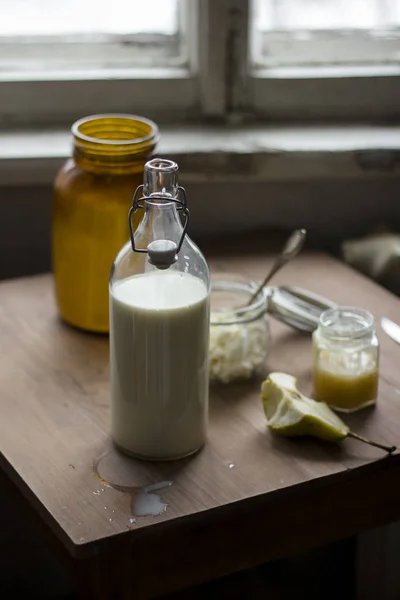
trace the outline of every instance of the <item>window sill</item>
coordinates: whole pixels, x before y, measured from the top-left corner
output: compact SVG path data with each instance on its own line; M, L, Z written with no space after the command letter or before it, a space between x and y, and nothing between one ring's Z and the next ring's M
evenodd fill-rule
M279 126L251 125L253 126L211 127L188 126L162 127L162 136L158 154L173 158L180 164L183 182L220 181L298 181L322 179L359 179L400 176L400 126L332 126ZM57 171L71 153L71 134L64 130L48 130L44 131L22 131L4 132L0 134L0 185L18 186L51 184Z

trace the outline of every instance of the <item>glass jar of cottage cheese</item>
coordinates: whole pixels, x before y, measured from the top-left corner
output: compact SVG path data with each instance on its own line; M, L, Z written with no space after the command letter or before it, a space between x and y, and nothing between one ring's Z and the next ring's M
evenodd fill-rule
M210 380L216 382L228 383L242 379L249 379L254 376L263 374L266 363L269 348L270 334L267 311L268 299L268 292L265 287L248 306L247 305L257 287L257 283L248 281L237 276L228 274L212 281L209 360Z
M318 327L320 316L327 309L336 307L335 303L308 290L291 286L265 287L252 299L259 286L259 282L252 281L239 274L215 272L211 276L211 307L209 356L210 372L210 381L228 383L242 379L249 379L258 375L264 376L268 373L267 362L271 341L268 315L281 322L299 331L311 333Z

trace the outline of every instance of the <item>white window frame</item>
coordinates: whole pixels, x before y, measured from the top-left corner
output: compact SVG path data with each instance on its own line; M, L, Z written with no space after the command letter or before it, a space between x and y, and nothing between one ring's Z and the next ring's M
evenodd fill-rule
M292 70L282 69L256 73L250 80L252 104L254 112L258 117L279 120L314 120L333 121L340 120L389 122L399 118L400 110L399 102L400 94L400 67L348 68L343 67L337 68L332 67L328 69L308 68Z
M80 73L53 72L36 79L29 73L11 77L0 76L0 123L3 127L46 126L69 124L83 115L107 112L122 112L143 114L161 123L214 118L234 123L249 118L260 118L270 120L391 120L399 117L400 67L395 65L359 67L332 67L276 68L262 69L251 66L249 47L249 31L251 0L190 0L190 10L186 16L185 33L190 42L189 67L178 65L155 69L134 69L119 71L95 71Z
M0 125L4 127L45 126L69 124L83 115L108 112L115 112L143 114L160 122L197 119L201 116L221 116L225 111L225 66L224 43L227 25L225 0L220 3L213 0L190 0L190 9L184 16L184 34L189 41L189 64L152 68L121 69L117 71L104 69L78 70L74 72L61 70L42 73L20 72L10 75L0 74Z
M249 17L252 0L230 0L236 11L236 19L240 24L235 28L240 32L237 36L235 66L237 73L231 77L236 83L231 101L234 112L272 121L329 121L344 120L359 121L363 120L388 121L398 119L400 112L400 66L392 65L309 67L285 67L265 69L253 66L251 62L248 38L250 31Z

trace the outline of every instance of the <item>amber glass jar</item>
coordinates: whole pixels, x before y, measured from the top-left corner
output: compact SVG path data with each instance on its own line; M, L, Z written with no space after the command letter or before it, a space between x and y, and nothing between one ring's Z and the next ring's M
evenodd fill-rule
M108 281L113 258L129 237L127 213L132 202L133 192L143 181L144 164L152 155L158 140L158 128L152 121L133 115L111 114L90 116L77 121L72 127L74 146L73 158L68 160L56 177L54 201L52 253L56 297L59 311L63 320L76 327L89 331L106 333L109 329L108 304ZM138 210L137 219L141 216Z

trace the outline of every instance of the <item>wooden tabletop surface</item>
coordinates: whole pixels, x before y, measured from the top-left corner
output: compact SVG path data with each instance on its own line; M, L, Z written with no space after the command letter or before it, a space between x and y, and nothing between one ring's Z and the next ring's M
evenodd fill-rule
M310 439L281 439L268 432L259 397L260 381L211 388L209 442L197 456L173 463L151 464L124 457L112 447L109 438L108 338L81 333L62 324L57 317L50 274L2 282L0 286L1 387L0 404L0 466L74 559L97 557L126 548L152 594L175 588L178 572L181 586L258 563L400 518L400 453L387 457L379 450L348 439L339 446ZM360 306L373 311L382 348L379 399L377 407L345 419L355 431L385 444L400 445L400 348L383 334L378 319L383 315L400 322L400 300L327 255L306 251L278 275L275 282L302 286L340 303ZM311 394L311 338L271 319L273 344L267 369L286 371L298 377L301 391ZM258 249L239 254L231 245L222 252L209 252L211 268L243 273L254 278L262 278L271 259ZM166 482L172 483L158 492L168 509L160 516L137 518L131 513L131 488ZM95 463L102 478L127 490L123 492L103 484L93 471ZM153 571L161 564L157 578Z

